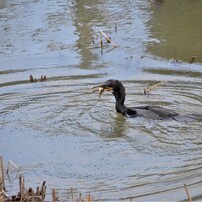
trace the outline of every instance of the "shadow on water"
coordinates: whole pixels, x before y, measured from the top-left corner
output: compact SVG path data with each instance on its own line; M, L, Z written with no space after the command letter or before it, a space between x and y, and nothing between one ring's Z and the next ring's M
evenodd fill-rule
M160 121L140 119L128 119L116 113L114 97L109 93L103 93L101 100L96 93L92 93L92 87L110 78L120 79L125 86L127 95L126 100L126 106L147 105L159 105L175 111L180 114L202 114L201 108L202 76L201 64L169 61L172 57L188 61L194 52L198 55L196 62L201 62L200 38L199 34L201 27L197 24L202 20L198 16L201 5L201 1L181 1L177 2L163 1L134 1L130 0L118 1L67 1L63 0L51 1L0 1L1 44L0 59L0 154L4 157L5 161L10 160L21 166L28 185L41 184L41 179L46 180L48 188L47 200L51 199L51 188L57 188L62 199L70 196L70 187L74 189L75 193L91 193L95 199L118 201L131 197L144 201L158 200L179 201L186 199L183 183L188 184L193 198L201 199L202 175L202 162L201 153L202 149L201 122ZM121 46L113 50L111 45L106 46L102 56L99 48L93 46L92 41L101 28ZM7 186L11 193L18 191L18 179L12 176L11 184L7 180ZM159 86L148 95L143 94L144 88L160 81L165 81L163 85ZM30 73L38 80L42 74L47 76L47 82L29 82ZM113 28L117 23L117 31ZM192 22L187 27L187 21ZM176 26L172 25L176 20Z

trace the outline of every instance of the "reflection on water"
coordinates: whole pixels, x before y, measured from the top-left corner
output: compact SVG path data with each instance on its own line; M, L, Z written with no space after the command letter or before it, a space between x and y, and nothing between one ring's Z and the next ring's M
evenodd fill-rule
M202 10L202 2L189 0L180 0L174 3L172 1L168 1L157 1L157 4L153 3L153 0L151 5L152 17L149 23L150 28L151 32L150 35L153 40L148 44L148 49L152 54L169 59L171 58L180 59L184 61L190 61L192 56L195 54L197 55L197 62L202 62L202 48L201 50L202 42L201 38L202 30L202 26L201 28L202 20L201 16Z
M77 50L82 56L82 60L80 64L79 65L80 68L88 68L92 66L92 62L97 60L96 56L88 47L92 44L95 37L94 34L93 29L92 29L95 23L95 22L99 15L101 17L98 19L103 19L102 14L98 8L97 9L96 4L92 4L92 2L86 1L77 1L79 2L75 2L75 4L72 8L72 10L74 14L73 20L75 28L76 28L75 33L77 36L78 34L78 39L76 42L76 46ZM88 15L85 15L86 12L88 12Z
M201 199L202 157L201 159L202 143L201 128L202 122L183 122L171 120L162 121L146 120L141 118L133 119L128 119L116 113L114 96L105 92L100 100L97 94L92 92L92 87L110 78L121 79L126 87L126 105L130 106L143 105L158 105L166 107L182 114L202 114L201 107L202 75L201 64L176 63L147 54L147 47L151 53L167 58L179 56L183 61L189 56L193 50L184 48L183 52L179 51L174 55L168 54L169 48L166 44L170 39L176 47L185 47L182 40L176 40L166 37L167 27L171 30L170 21L176 13L170 14L166 9L178 6L177 12L183 12L184 19L188 18L186 10L189 1L185 1L179 6L180 1L172 4L167 1L117 1L81 1L35 1L0 1L1 42L0 63L0 153L6 161L11 160L21 167L25 178L27 187L41 185L42 180L46 180L48 188L47 200L51 200L51 188L57 187L61 198L70 198L70 188L74 188L74 193L90 193L97 199L117 201L131 197L144 201L158 200L177 201L186 199L183 186L184 182L189 185L193 199ZM102 55L96 43L93 47L92 38L97 35L100 29L110 35L114 41L121 46L111 51L111 44L105 47ZM11 176L12 182L6 181L7 187L11 194L16 194L18 190L18 180L13 172ZM143 95L143 90L150 83L154 83L165 80L165 84L152 91L150 95ZM29 77L30 73L38 80L42 74L47 76L47 82L29 83ZM194 1L190 6L191 10L197 4L200 8L201 2ZM195 36L195 44L201 40ZM117 32L113 28L117 22ZM196 31L194 21L192 29ZM173 27L173 33L179 28ZM158 39L161 43L153 42ZM201 61L199 56L196 61ZM160 49L159 53L154 51Z

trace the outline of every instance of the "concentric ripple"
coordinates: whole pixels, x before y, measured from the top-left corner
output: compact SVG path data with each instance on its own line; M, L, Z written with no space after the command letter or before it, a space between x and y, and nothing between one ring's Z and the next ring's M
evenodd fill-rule
M130 0L116 1L65 1L61 0L51 1L22 0L10 1L0 1L1 48L0 55L0 155L4 157L5 167L9 159L20 167L20 172L10 169L9 178L6 176L6 187L10 196L19 192L19 173L24 174L26 187L39 187L44 179L47 184L47 193L46 200L51 201L51 190L56 187L60 200L71 199L71 187L75 195L91 193L96 201L121 201L131 198L137 198L137 201L181 201L187 198L183 187L184 183L189 186L193 200L201 200L202 174L202 120L193 119L192 114L202 114L202 81L200 17L201 1L177 1L173 2L165 1ZM165 107L182 115L179 120L152 120L140 118L129 119L122 116L115 111L115 101L112 94L104 92L99 99L97 92L92 93L92 87L109 79L118 79L122 81L126 89L127 96L125 102L126 106L154 105ZM119 47L114 47L112 43L107 43L103 38L104 48L100 50L100 29L110 36L113 41ZM147 95L143 94L145 88L160 82L163 83L155 88ZM192 63L188 63L195 51L189 47L196 47L198 58ZM189 26L183 26L184 20L175 16L188 16L190 21ZM183 40L177 29L183 30L188 29ZM176 34L172 35L172 23L176 23L177 18ZM40 82L41 75L45 75L48 79L44 82ZM29 78L31 74L38 82L30 82ZM171 11L176 18L172 21ZM151 54L156 53L164 59Z

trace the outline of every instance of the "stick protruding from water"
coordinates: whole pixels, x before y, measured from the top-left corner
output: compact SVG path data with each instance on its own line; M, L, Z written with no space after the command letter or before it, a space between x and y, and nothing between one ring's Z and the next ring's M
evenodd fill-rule
M184 186L187 196L189 200L189 202L193 202L192 201L188 188L186 184L184 184Z
M114 47L118 47L118 45L116 43L112 42L112 41L101 29L100 32L100 36L102 39L101 35L102 35L106 38L107 42L111 43ZM102 43L101 42L101 44L102 44Z

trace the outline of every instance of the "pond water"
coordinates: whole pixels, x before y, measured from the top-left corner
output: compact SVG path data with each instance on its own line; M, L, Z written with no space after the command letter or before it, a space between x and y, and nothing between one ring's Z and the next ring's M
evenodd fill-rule
M59 194L59 198L64 199L70 198L70 189L73 188L75 195L90 193L97 199L107 201L119 201L132 197L139 201L181 201L187 198L183 185L188 184L193 200L202 200L202 122L198 121L182 122L171 120L160 121L141 119L127 119L116 113L114 105L114 96L105 92L100 100L97 93L92 93L92 87L112 78L121 80L126 88L126 105L130 106L141 105L154 105L163 106L182 114L202 114L202 42L201 38L202 28L202 1L180 0L174 2L163 0L135 0L112 1L102 0L69 1L61 0L52 1L46 0L0 0L0 42L1 46L0 58L0 156L4 156L4 165L10 160L19 166L25 177L26 187L35 187L41 184L44 179L47 183L47 200L51 200L51 189L56 187ZM11 181L6 178L6 187L10 194L16 194L18 190L18 173L12 171L10 175ZM107 34L118 47L107 44L103 36L104 48L100 48L100 30ZM164 84L151 91L150 95L143 95L144 88L164 80ZM38 81L43 74L48 78L46 82L30 82L28 77L32 74ZM189 63L194 54L198 55L193 63Z

